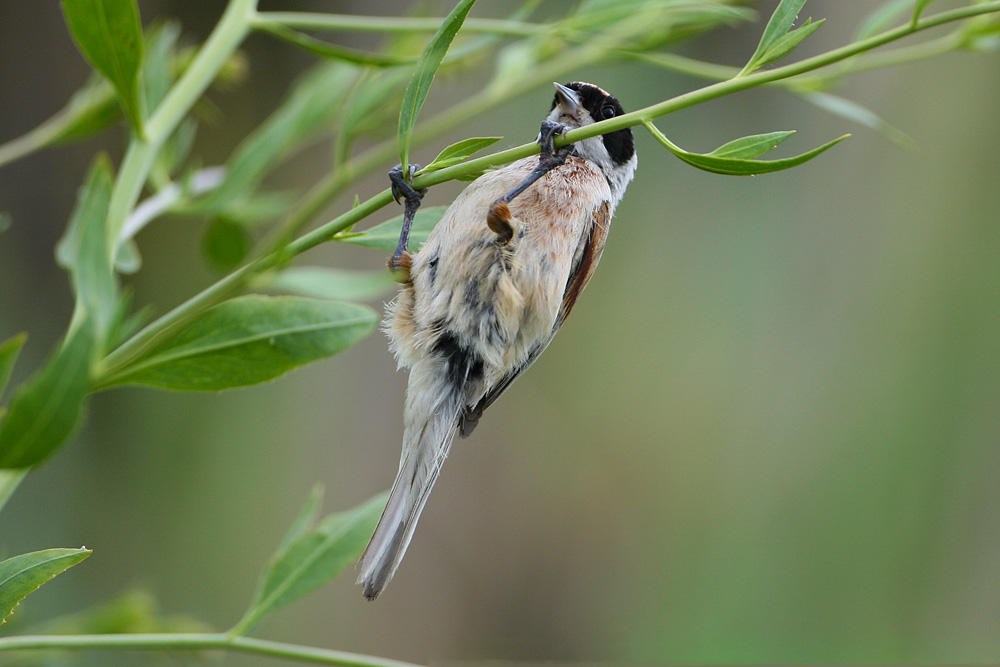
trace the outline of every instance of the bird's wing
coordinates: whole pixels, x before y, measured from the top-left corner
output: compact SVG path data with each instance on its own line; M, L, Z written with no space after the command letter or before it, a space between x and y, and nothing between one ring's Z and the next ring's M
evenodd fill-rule
M576 301L594 272L603 252L611 221L610 204L605 201L594 211L588 232L584 236L575 254L559 311L551 333L548 339L533 348L524 362L501 378L473 407L466 409L459 421L460 436L466 437L472 433L484 411L497 400L522 373L529 368L546 348L571 311Z

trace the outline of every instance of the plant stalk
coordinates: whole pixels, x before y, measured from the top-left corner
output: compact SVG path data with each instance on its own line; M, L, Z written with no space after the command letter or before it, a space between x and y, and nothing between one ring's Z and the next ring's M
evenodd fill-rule
M163 633L157 634L40 635L31 635L0 638L0 651L55 649L156 650L188 650L193 651L216 650L232 651L326 665L337 665L343 667L418 667L411 663L359 654L271 641L239 636L232 637L221 633Z
M149 119L145 126L146 138L132 137L113 189L108 215L109 243L117 244L127 217L137 201L151 169L156 155L162 145L215 78L221 68L247 35L255 14L256 0L231 0L217 25L190 65Z
M255 22L255 28L268 24L277 24L291 28L332 31L390 33L433 32L440 28L442 19L437 17L421 18L367 16L301 12L266 11L258 13ZM548 28L544 25L503 19L485 19L467 18L463 24L462 32L522 37L530 36Z

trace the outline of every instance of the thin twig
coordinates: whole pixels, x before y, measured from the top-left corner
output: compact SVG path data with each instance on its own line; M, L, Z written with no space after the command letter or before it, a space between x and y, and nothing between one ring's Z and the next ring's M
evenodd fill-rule
M30 635L0 638L0 651L60 649L147 650L186 650L193 651L216 650L231 651L283 658L316 664L333 665L344 667L419 667L411 663L354 653L311 647L240 636L233 637L222 633L164 633L160 634L38 635Z

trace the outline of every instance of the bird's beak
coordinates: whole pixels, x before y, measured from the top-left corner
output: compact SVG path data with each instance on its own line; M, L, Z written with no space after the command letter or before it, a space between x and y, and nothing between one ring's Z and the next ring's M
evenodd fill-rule
M556 94L559 100L560 115L564 114L573 117L577 117L577 112L580 108L580 102L576 92L571 89L556 82L552 82L556 89Z

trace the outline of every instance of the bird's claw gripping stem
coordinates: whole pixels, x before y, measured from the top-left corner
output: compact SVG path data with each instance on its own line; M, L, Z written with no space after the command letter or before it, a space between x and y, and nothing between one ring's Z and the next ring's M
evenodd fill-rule
M500 242L507 242L513 237L514 231L513 220L508 204L536 181L553 169L562 165L572 151L572 144L556 149L554 143L555 137L565 134L570 128L556 121L544 120L541 125L538 140L540 147L539 162L535 169L515 187L502 197L498 199L490 206L487 216L487 225L499 238Z
M405 283L410 281L410 271L412 259L408 249L410 231L416 213L427 190L414 188L404 177L402 165L396 165L389 173L391 184L391 193L397 204L403 198L404 210L403 221L397 246L387 265L397 282ZM420 169L420 165L410 164L409 169L410 178Z

